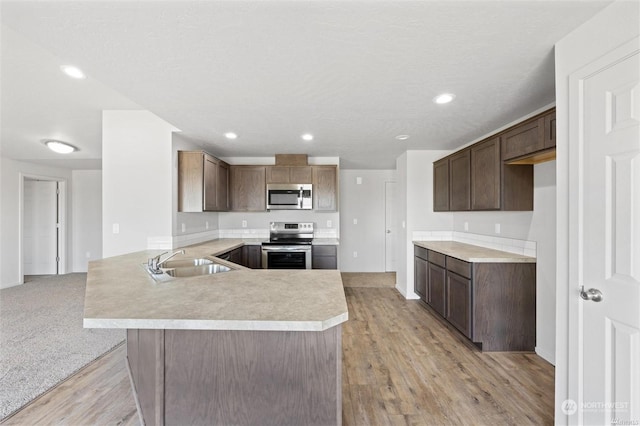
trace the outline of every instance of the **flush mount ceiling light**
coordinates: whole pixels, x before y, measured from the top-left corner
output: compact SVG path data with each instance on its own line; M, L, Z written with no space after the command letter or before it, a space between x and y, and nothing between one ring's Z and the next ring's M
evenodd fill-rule
M73 152L77 150L77 148L67 143L61 141L55 140L44 140L44 144L51 150L57 153L62 154L68 154Z
M306 141L312 141L314 138L312 134L307 133L302 135L301 134L301 138Z
M233 140L237 139L238 135L236 133L232 132L228 132L223 135L228 139Z
M395 139L400 140L405 140L409 139L410 136L408 135L397 135L395 138Z
M87 77L86 76L83 71L76 67L71 65L64 65L60 67L63 72L70 77L77 79L84 79Z
M455 98L454 94L447 93L443 93L433 98L433 101L438 104L445 104L450 102Z

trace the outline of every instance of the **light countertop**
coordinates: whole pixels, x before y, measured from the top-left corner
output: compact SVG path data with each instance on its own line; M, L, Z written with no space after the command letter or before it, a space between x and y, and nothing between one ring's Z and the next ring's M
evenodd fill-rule
M467 262L478 263L536 263L536 258L519 254L502 251L469 244L452 241L413 241L414 245L441 253Z
M143 267L148 258L161 254L162 250L147 250L90 262L87 278L84 313L84 328L189 329L238 330L322 331L348 320L347 306L339 270L254 270L222 261L218 262L235 266L236 270L216 274L174 279L166 282L156 282ZM208 242L185 247L186 255L178 255L172 259L211 257L244 245L243 239L219 239Z

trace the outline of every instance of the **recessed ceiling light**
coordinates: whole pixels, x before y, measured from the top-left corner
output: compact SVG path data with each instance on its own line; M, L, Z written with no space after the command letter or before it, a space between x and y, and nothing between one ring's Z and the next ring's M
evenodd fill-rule
M314 137L313 136L312 134L306 133L301 136L303 140L308 141L312 141Z
M230 132L228 132L223 135L228 139L232 140L237 139L238 135L236 133Z
M61 141L55 140L45 140L44 142L47 147L51 150L57 153L62 154L68 154L73 152L77 150L77 148L67 143Z
M408 135L397 135L395 138L395 139L400 140L405 140L409 139L410 136Z
M62 68L61 69L64 73L70 77L77 79L84 79L87 77L86 76L83 71L76 67L71 65L64 65L60 67Z
M445 93L444 93L437 96L433 99L434 102L438 104L445 104L450 102L455 98L455 94Z

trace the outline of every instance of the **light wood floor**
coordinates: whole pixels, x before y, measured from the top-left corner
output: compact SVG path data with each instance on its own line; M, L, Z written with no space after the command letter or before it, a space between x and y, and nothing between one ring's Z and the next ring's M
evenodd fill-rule
M505 353L482 353L466 344L462 338L416 301L406 301L394 288L346 287L345 291L349 307L349 321L343 325L343 425L438 425L453 424L496 425L553 424L554 368L535 354ZM125 366L125 347L120 346L6 420L2 425L139 425L138 418Z

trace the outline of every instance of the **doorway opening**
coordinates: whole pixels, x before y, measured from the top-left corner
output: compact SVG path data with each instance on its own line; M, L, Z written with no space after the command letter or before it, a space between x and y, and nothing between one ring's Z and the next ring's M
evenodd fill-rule
M19 242L19 275L23 284L24 277L31 275L56 275L66 273L66 181L56 177L44 176L38 176L22 174L20 178L19 197L20 201Z

